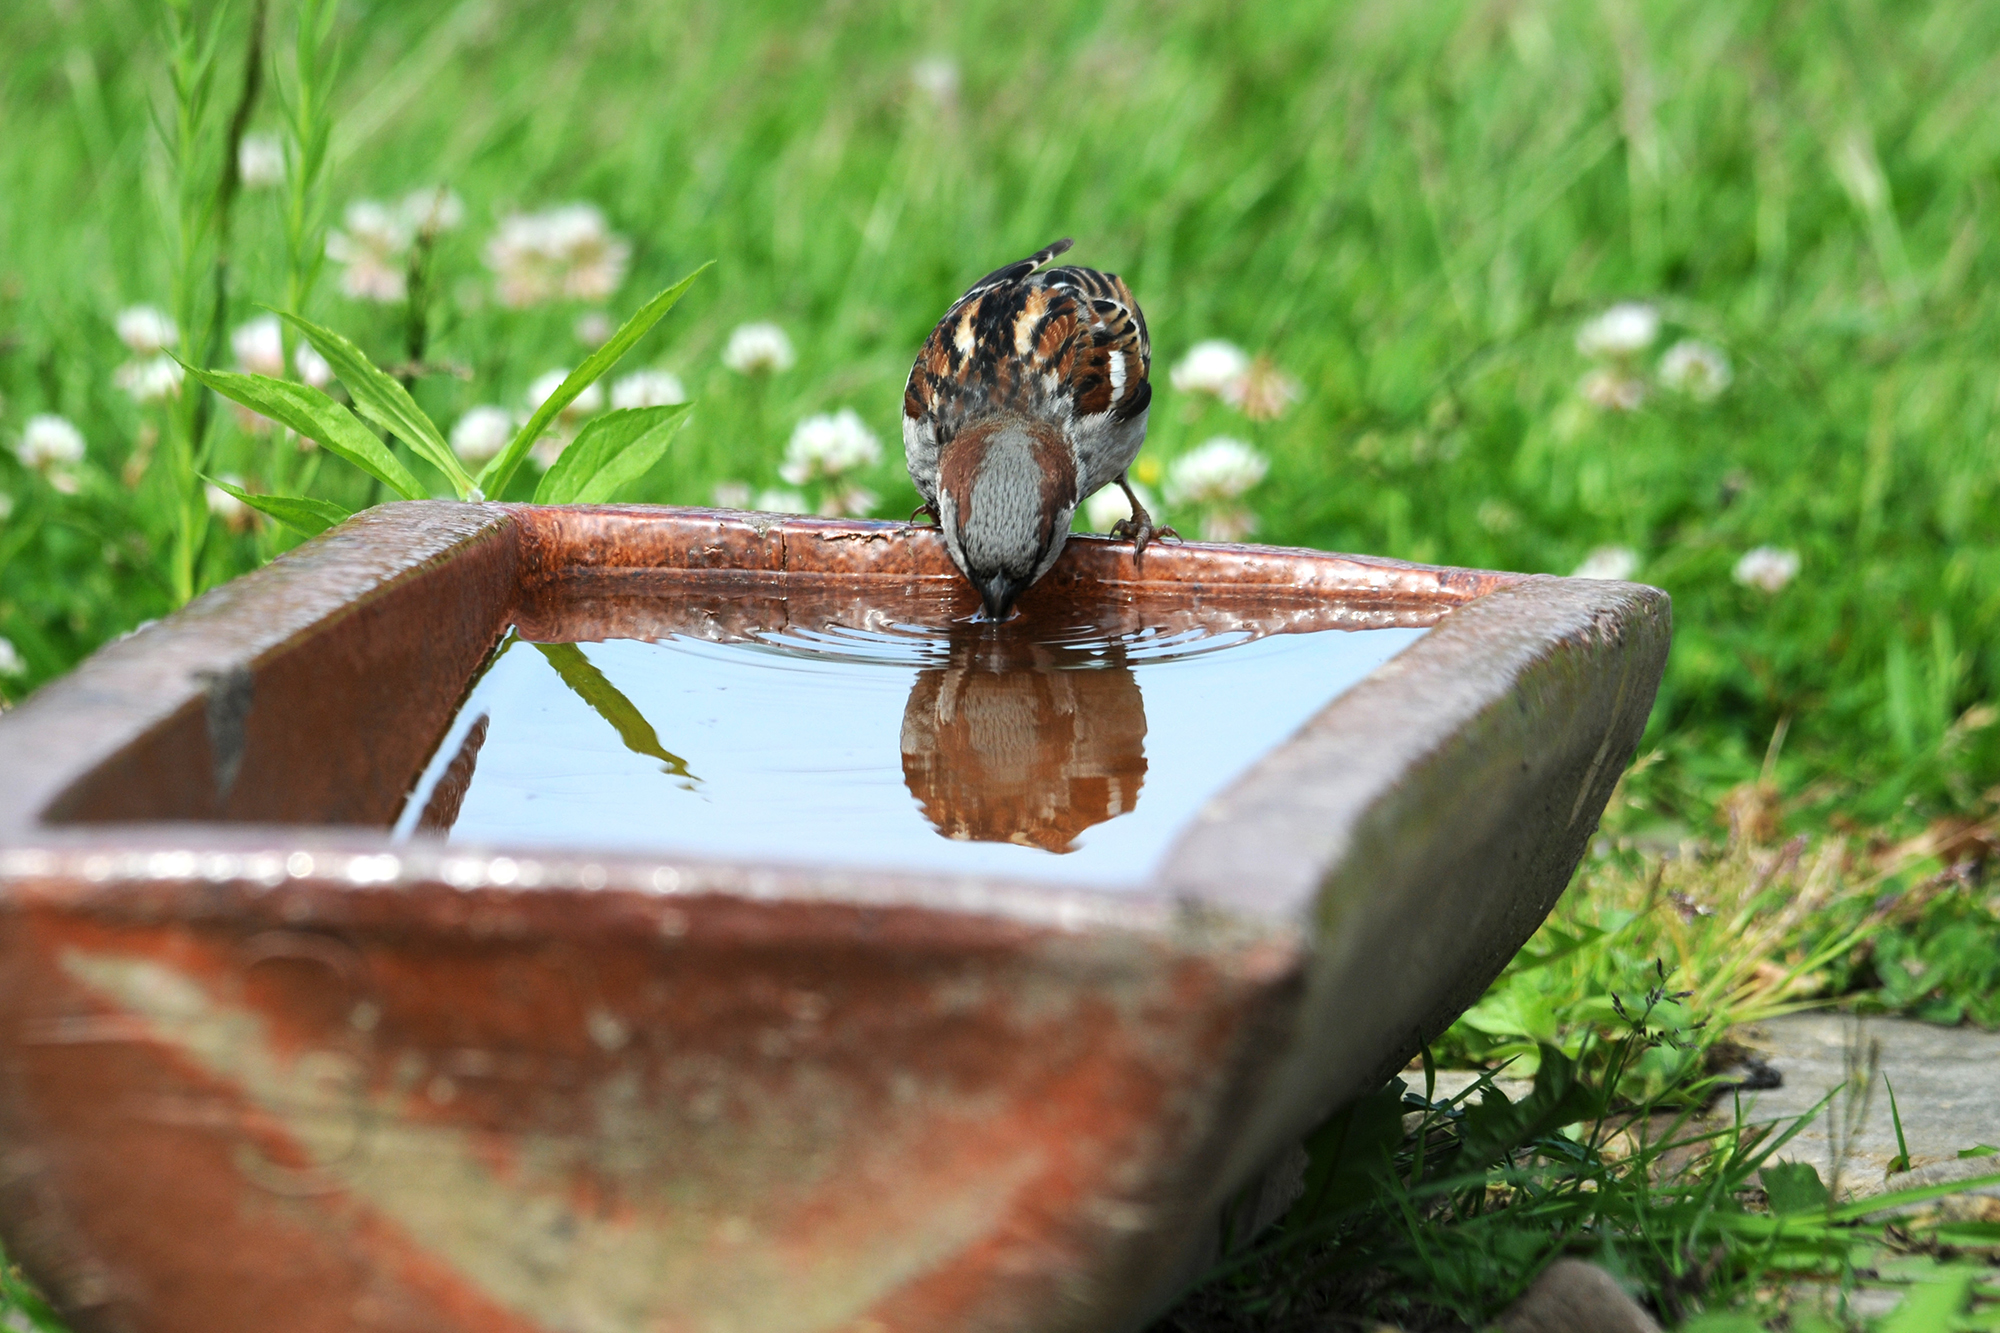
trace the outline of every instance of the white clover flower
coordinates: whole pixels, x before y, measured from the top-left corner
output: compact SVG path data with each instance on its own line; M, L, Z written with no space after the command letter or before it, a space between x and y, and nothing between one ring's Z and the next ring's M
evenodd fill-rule
M76 427L63 417L51 414L38 414L28 419L16 451L21 463L29 469L48 474L80 463L85 455L86 445L83 437Z
M1297 381L1283 372L1267 357L1259 356L1252 361L1247 369L1224 385L1219 392L1222 399L1254 420L1271 420L1280 416L1302 396L1302 388Z
M723 364L731 370L744 375L788 370L797 361L793 346L783 329L773 323L759 322L740 325L732 331L722 356Z
M600 210L580 202L532 214L514 214L502 219L499 229L485 249L485 262L495 272L500 303L517 309L558 299L601 301L612 295L622 283L631 252L630 242L611 232Z
M1114 484L1103 487L1088 498L1084 506L1086 523L1092 531L1109 532L1116 524L1133 516L1131 508L1122 490ZM1150 511L1157 511L1158 507L1155 497L1143 486L1135 482L1133 488L1141 503Z
M12 642L4 637L0 637L0 676L15 677L26 674L27 665Z
M300 380L311 387L324 388L334 377L330 364L309 343L301 342L295 349L293 361Z
M1766 546L1760 546L1744 553L1735 564L1731 577L1740 585L1757 588L1767 593L1775 594L1789 584L1798 574L1802 562L1796 550Z
M1645 380L1613 368L1601 367L1587 373L1578 384L1578 392L1586 401L1601 409L1617 411L1633 411L1643 405L1649 393Z
M1685 339L1674 343L1661 359L1658 378L1670 389L1685 393L1699 402L1712 401L1728 388L1733 378L1730 362L1722 350L1704 341Z
M831 518L850 517L858 518L870 516L879 502L879 497L873 492L861 486L849 484L840 484L827 489L817 510L818 516Z
M1638 569L1640 562L1638 554L1630 548L1616 545L1595 547L1572 573L1571 577L1583 579L1617 581L1628 580Z
M278 378L284 375L283 327L275 315L266 315L251 320L233 330L230 336L231 348L240 369L252 373Z
M326 244L327 256L343 267L340 281L343 292L353 299L395 303L405 299L407 287L404 257L412 241L412 229L401 209L370 200L358 200L349 204L344 213L345 230L329 231Z
M790 438L779 474L784 481L794 486L836 478L858 467L873 466L882 456L879 439L850 407L836 413L811 416L800 422Z
M752 489L747 483L739 481L724 481L715 484L712 490L712 502L717 508L732 509L749 509L752 498Z
M498 455L514 435L514 422L510 413L498 406L480 405L470 409L454 424L450 436L451 448L460 458L470 462L484 462Z
M142 304L123 309L115 316L115 326L118 338L139 358L155 356L174 347L178 341L178 329L172 318L157 307Z
M252 133L244 136L238 149L238 172L243 188L254 190L280 186L286 178L286 165L283 143L276 134Z
M258 518L257 511L236 496L211 483L203 485L206 506L211 515L222 521L231 531L242 533L256 525ZM246 489L240 476L225 474L218 479L240 489Z
M1228 392L1250 370L1251 360L1247 353L1233 343L1219 339L1199 342L1192 347L1170 372L1170 381L1174 389L1183 392L1204 392L1220 396Z
M595 414L603 408L605 399L601 381L593 381L558 412L557 421L565 426L574 425L584 417ZM566 368L559 368L546 372L532 381L525 395L527 410L531 414L552 396L572 372Z
M113 384L142 404L156 403L177 395L184 378L184 369L171 355L163 354L125 363L113 371Z
M1228 437L1216 437L1175 460L1169 466L1164 488L1169 505L1211 505L1235 500L1262 480L1269 468L1268 460L1248 443Z
M1253 534L1259 525L1258 517L1246 507L1238 505L1225 505L1205 509L1201 516L1200 533L1202 540L1216 542L1237 542Z
M686 390L678 377L664 370L642 370L620 378L611 386L610 399L612 407L622 409L678 405L687 402Z
M578 317L573 326L573 332L578 341L587 347L596 348L607 342L615 331L609 315L602 311L590 311Z
M1657 339L1661 319L1656 308L1644 302L1626 302L1614 305L1582 326L1576 336L1576 348L1585 356L1629 357L1643 351Z
M809 506L804 496L798 492L779 489L766 489L757 493L754 500L754 509L764 512L802 514L809 512Z
M927 56L915 62L910 71L912 85L938 104L950 103L956 99L960 83L960 71L957 62L947 55Z
M411 233L417 236L434 237L444 232L455 230L464 223L465 209L463 202L455 192L440 186L419 188L408 194L400 204L401 218Z

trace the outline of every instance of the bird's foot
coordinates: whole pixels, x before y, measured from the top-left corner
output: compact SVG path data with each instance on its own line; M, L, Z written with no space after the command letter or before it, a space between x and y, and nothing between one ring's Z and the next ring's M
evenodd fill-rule
M1151 522L1150 515L1142 508L1138 508L1132 517L1120 520L1112 526L1108 535L1115 540L1131 540L1135 547L1135 562L1141 558L1146 547L1154 540L1181 540L1180 535L1172 527L1157 527Z
M939 525L942 521L930 501L920 505L912 511L907 521L911 524L916 524L920 517L927 518L932 525Z

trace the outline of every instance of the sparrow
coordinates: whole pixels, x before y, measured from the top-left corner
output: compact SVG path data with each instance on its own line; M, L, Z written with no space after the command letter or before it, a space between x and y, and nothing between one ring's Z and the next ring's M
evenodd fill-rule
M1122 487L1133 514L1113 527L1111 536L1133 540L1136 560L1152 538L1178 535L1154 526L1125 475L1143 443L1151 397L1149 340L1143 315L1128 287L1115 275L1077 266L1041 267L1073 246L1065 238L983 277L952 305L926 340L907 381L902 425L908 471L924 502L918 511L939 525L949 557L977 590L987 619L1007 619L1017 598L1051 568L1062 551L1076 506L1108 483Z

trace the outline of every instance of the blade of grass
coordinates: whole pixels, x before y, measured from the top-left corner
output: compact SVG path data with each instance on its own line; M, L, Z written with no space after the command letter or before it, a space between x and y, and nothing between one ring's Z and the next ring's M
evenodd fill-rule
M308 536L316 535L337 525L352 515L350 511L328 501L307 497L252 493L230 483L204 474L205 481L275 520Z
M321 391L305 385L264 376L206 370L182 362L188 374L212 390L294 430L376 478L407 499L427 499L424 488L387 447L350 412Z
M1898 1146L1898 1155L1888 1164L1887 1174L1893 1175L1910 1170L1910 1157L1904 1130L1892 1084L1886 1072L1883 1077L1891 1108L1892 1120Z
M509 445L485 467L476 480L483 495L498 497L531 447L558 413L591 384L603 375L676 304L689 287L715 261L709 261L653 298L627 321L612 337L587 359L540 405Z
M643 476L664 453L674 434L686 420L688 404L674 406L626 409L610 412L591 421L542 477L533 496L536 504L590 504L608 502L618 490Z
M286 311L273 312L293 326L324 357L348 391L359 414L398 437L443 473L461 499L469 498L476 485L433 422L425 414L401 383L374 365L361 349L342 335Z
M534 643L534 647L546 658L567 686L612 727L629 750L662 761L667 771L690 782L700 781L688 770L686 761L662 747L655 731L632 702L614 686L574 643Z

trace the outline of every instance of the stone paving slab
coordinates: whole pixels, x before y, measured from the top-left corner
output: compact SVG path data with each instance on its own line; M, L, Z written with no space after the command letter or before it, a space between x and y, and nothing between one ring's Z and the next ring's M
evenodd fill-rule
M1732 1029L1729 1036L1775 1070L1784 1080L1779 1088L1740 1093L1745 1114L1750 1120L1793 1119L1805 1114L1830 1091L1850 1081L1849 1060L1865 1070L1870 1043L1880 1043L1873 1079L1855 1081L1855 1091L1843 1090L1777 1157L1814 1164L1830 1180L1835 1129L1850 1145L1845 1175L1850 1186L1865 1190L1878 1184L1898 1151L1886 1087L1893 1085L1913 1168L1958 1160L1957 1152L1983 1144L2000 1147L2000 1034L1971 1027L1948 1028L1904 1019L1811 1012ZM1463 1091L1478 1077L1475 1071L1439 1070L1436 1091L1440 1098ZM1495 1082L1513 1101L1527 1095L1530 1081L1503 1078ZM1422 1089L1422 1071L1412 1068L1401 1075L1415 1088ZM1726 1096L1711 1109L1711 1115L1729 1116L1731 1108Z
M1749 1119L1793 1118L1805 1114L1832 1089L1847 1083L1815 1120L1777 1155L1782 1159L1810 1163L1831 1180L1836 1139L1849 1144L1843 1176L1852 1188L1864 1192L1880 1183L1898 1148L1886 1085L1892 1086L1913 1168L1957 1160L1958 1151L1982 1144L2000 1146L2000 1034L1970 1027L1948 1028L1902 1019L1817 1012L1798 1014L1732 1030L1730 1037L1765 1061L1783 1077L1782 1087L1739 1094ZM1879 1057L1872 1078L1865 1078L1872 1044L1879 1043ZM1726 1115L1727 1101L1715 1108Z

